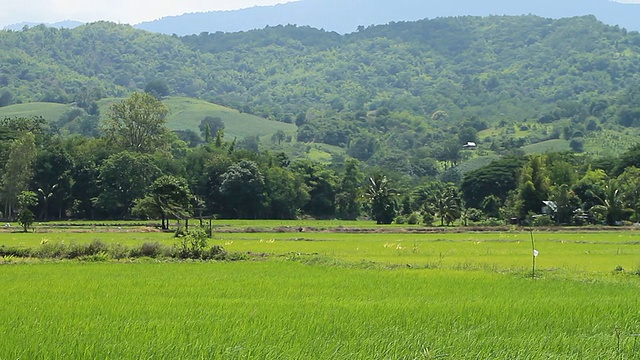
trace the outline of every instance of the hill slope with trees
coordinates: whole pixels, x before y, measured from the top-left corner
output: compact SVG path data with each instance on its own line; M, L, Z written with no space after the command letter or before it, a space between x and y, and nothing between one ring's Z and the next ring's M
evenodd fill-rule
M365 162L412 176L429 176L439 166L454 167L464 160L460 145L472 140L493 152L503 152L529 144L563 138L578 152L591 143L605 143L600 134L615 136L626 131L631 137L640 123L640 111L635 100L640 92L640 34L605 25L592 16L555 20L531 16L494 16L445 18L367 27L346 36L307 27L281 26L240 33L206 33L182 38L150 33L127 26L101 22L70 29L55 29L39 26L21 31L0 31L0 106L32 101L71 103L94 116L100 99L126 96L129 92L144 89L159 96L176 95L195 97L265 118L298 125L297 140L304 143L321 143L346 149L348 155Z
M300 217L355 219L364 215L384 224L390 221L447 225L464 222L504 224L512 219L542 224L619 223L640 218L638 144L634 148L640 126L640 34L605 25L592 16L555 20L531 16L446 18L368 27L347 36L306 27L282 26L235 34L203 34L183 38L145 32L131 27L101 22L66 31L40 26L19 31L0 31L0 107L33 101L33 108L49 108L36 100L56 104L48 114L59 114L60 106L69 108L57 119L42 119L23 106L8 109L15 114L0 120L0 197L4 218L28 220L58 218L182 218L201 214L232 218L262 218L285 219ZM191 101L196 108L219 111L218 103L259 117L264 131L280 127L268 141L276 151L264 151L257 137L236 140L226 137L224 120L184 105ZM323 163L292 155L296 151L323 158L330 148L335 155ZM543 201L556 203L551 215L539 217ZM540 155L544 147L574 152ZM182 195L174 200L172 188Z

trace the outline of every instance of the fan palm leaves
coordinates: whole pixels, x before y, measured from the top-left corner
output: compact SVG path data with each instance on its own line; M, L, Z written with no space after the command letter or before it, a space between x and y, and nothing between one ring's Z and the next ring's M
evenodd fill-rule
M462 213L462 203L460 198L454 189L449 188L442 191L435 195L433 206L437 217L440 218L442 227L446 224L448 226L461 217Z
M623 194L613 181L609 181L605 188L604 196L602 197L594 194L595 198L601 203L590 207L589 212L600 215L604 217L608 225L615 225L623 219L624 215L627 210L624 201Z
M394 219L396 212L396 199L398 192L392 188L386 176L379 174L377 174L368 178L369 184L364 194L364 196L369 205L373 219L376 220L377 224L390 224Z

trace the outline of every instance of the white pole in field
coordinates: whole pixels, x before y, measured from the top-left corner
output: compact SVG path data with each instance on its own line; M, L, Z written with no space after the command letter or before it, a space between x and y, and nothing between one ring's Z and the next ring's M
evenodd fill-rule
M536 260L536 259L539 254L538 250L536 250L535 245L534 237L533 234L533 230L530 230L530 234L532 247L533 254L532 261L532 277L535 278Z

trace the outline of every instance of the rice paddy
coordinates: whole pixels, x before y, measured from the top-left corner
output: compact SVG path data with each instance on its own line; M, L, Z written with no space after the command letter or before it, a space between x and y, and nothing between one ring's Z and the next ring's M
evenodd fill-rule
M0 264L0 359L106 358L123 359L160 358L223 359L632 359L640 357L640 275L640 233L633 231L611 232L535 232L537 277L532 278L532 247L529 232L415 234L398 232L365 234L324 231L320 232L264 232L216 233L210 243L223 246L228 252L251 253L250 260L234 262L173 261L158 259L91 261L1 259ZM151 232L75 233L56 232L23 234L0 232L0 246L38 247L42 241L89 242L96 240L129 244L152 241L170 245L174 240L171 234Z

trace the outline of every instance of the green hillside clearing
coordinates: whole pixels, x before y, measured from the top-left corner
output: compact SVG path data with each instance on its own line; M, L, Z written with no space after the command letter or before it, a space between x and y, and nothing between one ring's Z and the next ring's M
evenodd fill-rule
M202 100L185 97L170 97L163 100L163 103L170 109L167 125L171 130L192 130L199 134L200 131L198 127L202 119L208 116L217 117L221 118L225 125L225 135L229 138L237 137L242 138L249 136L257 135L261 136L270 135L280 130L288 134L294 134L296 130L296 126L291 124L268 120L254 115L242 113L236 110L218 105ZM109 98L100 100L99 105L103 121L108 116L110 104L120 99Z
M524 146L523 149L527 154L540 154L557 152L570 151L570 144L569 140L557 139L550 140Z
M0 108L0 118L23 117L41 116L48 121L56 120L71 107L67 105L55 103L33 102L35 103L16 104Z
M292 124L268 120L254 115L242 113L236 110L193 98L179 97L172 97L162 101L169 107L170 111L168 122L168 127L174 130L184 130L189 129L199 133L199 125L201 120L207 116L218 117L222 119L225 124L225 136L242 138L248 136L257 135L262 136L274 133L281 130L289 134L294 134L296 130L296 126Z

